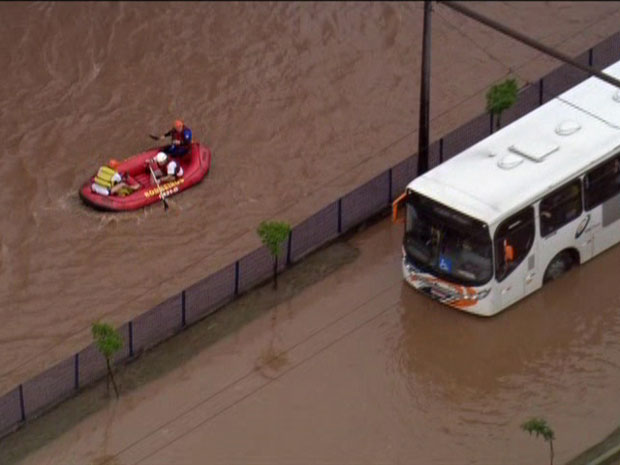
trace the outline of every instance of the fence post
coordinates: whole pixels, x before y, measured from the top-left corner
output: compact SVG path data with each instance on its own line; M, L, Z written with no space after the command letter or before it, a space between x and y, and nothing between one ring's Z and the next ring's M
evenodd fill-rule
M235 263L235 280L234 295L238 295L239 293L239 278L240 272L239 267L239 263L238 259Z
M25 421L26 417L25 412L25 407L23 391L23 386L21 383L19 386L19 397L20 405L21 417L21 421Z
M129 321L128 325L129 335L129 356L133 358L134 353L133 342L133 322Z
M392 193L393 183L392 172L392 168L389 168L389 172L388 176L389 180L388 181L388 206L391 205L392 201Z
M541 78L539 81L539 106L543 104L543 100L544 84L544 78Z
M338 201L338 234L341 234L342 232L342 198L339 198Z
M286 261L287 266L290 266L291 262L291 252L293 235L293 231L291 228L289 235L287 247L287 263Z
M74 369L75 391L79 390L79 353L76 353L75 356Z
M588 51L588 64L591 68L593 65L593 48L590 48Z
M186 299L185 290L183 290L181 294L181 321L182 327L186 327Z
M442 136L439 141L439 158L440 164L444 162L443 158L444 139Z

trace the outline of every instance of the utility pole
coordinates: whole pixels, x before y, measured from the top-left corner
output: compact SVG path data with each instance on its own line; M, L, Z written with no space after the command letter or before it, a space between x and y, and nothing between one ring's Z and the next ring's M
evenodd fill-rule
M431 46L431 4L430 0L424 0L424 7L423 34L420 98L419 133L417 174L418 176L428 171L429 124L430 92L430 68Z
M608 83L620 88L620 80L599 71L589 66L584 65L569 57L539 42L484 16L483 16L459 3L452 1L440 1L436 2L455 10L487 26L536 49L559 60L571 65L591 75L593 75Z

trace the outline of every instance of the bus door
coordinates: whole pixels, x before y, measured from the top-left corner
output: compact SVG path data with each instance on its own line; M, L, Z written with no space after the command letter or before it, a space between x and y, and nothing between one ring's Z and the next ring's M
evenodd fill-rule
M620 194L606 200L596 208L591 211L592 219L590 227L587 229L593 237L593 244L594 254L597 254L617 243L620 236L620 228L617 222L620 218Z
M538 266L536 252L534 208L529 206L503 221L496 230L494 242L495 254L495 270L501 308L505 308L536 289L540 284L538 277Z
M591 234L590 240L593 241L593 253L597 254L618 242L620 236L617 222L620 218L620 157L616 156L612 159L606 161L586 173L583 180L584 190L584 201L585 209L591 217L585 231Z

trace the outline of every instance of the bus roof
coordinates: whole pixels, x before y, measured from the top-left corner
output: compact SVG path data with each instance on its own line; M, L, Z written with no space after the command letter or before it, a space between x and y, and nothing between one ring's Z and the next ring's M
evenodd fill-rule
M620 147L620 89L595 77L591 77L567 91L410 182L408 188L473 217L492 225L580 173ZM610 75L620 79L620 61L603 70Z

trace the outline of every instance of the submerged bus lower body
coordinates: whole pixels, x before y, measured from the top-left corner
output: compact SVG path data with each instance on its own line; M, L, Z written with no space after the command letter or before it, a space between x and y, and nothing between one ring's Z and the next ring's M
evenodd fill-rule
M491 295L492 288L488 285L484 286L468 286L454 283L437 277L416 267L407 256L403 249L402 269L404 278L412 287L443 304L468 312L484 316L490 316L497 313L496 306Z

